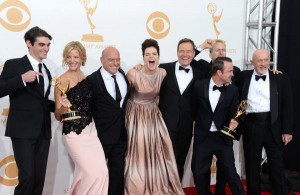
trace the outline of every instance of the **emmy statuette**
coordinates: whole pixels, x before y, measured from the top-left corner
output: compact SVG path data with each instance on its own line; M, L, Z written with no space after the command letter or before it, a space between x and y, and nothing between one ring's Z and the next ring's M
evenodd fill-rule
M237 109L236 116L235 115L234 120L238 121L239 117L245 113L247 108L248 108L248 104L247 100L242 100ZM236 134L235 130L228 128L230 127L225 126L224 127L220 132L236 140Z
M68 121L78 119L82 118L81 117L78 111L71 110L72 104L70 103L67 107L67 112L63 114L61 114L61 122ZM61 82L57 81L54 77L51 81L51 85L52 85L57 88L61 91L61 96L65 95L69 90L70 88L70 81L68 81L66 86L64 88L61 84Z

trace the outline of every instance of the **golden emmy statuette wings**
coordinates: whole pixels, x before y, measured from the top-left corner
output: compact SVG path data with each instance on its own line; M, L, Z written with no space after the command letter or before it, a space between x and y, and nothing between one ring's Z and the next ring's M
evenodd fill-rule
M66 107L68 108L66 113L62 114L61 115L61 122L73 120L81 118L78 111L71 110L72 105L71 103ZM68 79L66 86L62 86L61 82L59 81L55 78L54 77L51 81L51 85L55 87L61 91L61 95L63 96L64 95L69 91L70 87L70 82Z
M95 12L98 5L98 0L96 0L96 2L94 6L92 7L88 5L91 3L91 0L80 0L81 3L84 7L86 11L86 16L88 21L89 27L90 25L91 31L93 33L87 34L82 35L82 41L93 42L103 42L103 37L100 35L94 33L94 30L96 27L93 23L91 19L91 17L94 13Z
M237 109L236 116L235 115L234 120L238 121L239 118L245 113L247 108L248 108L249 104L248 104L247 100L242 100L239 105ZM226 135L234 139L236 139L236 131L225 126L222 130L219 131Z
M208 12L211 14L213 20L213 24L214 30L216 34L217 40L220 34L221 34L216 25L216 23L218 23L222 16L223 10L223 8L219 16L217 15L215 15L215 13L217 10L217 6L213 3L209 3L207 7Z

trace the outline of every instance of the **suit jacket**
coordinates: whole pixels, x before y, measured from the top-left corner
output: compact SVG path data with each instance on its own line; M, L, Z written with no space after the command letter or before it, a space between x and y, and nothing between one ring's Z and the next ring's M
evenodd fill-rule
M210 130L213 120L217 129L220 130L225 126L229 125L231 119L235 116L237 109L239 99L238 96L238 90L236 86L232 85L227 86L221 93L219 100L216 107L214 111L212 110L211 105L209 99L209 87L210 79L203 79L205 80L196 81L194 87L194 94L193 101L196 108L196 114L194 132L194 142L195 144L203 142ZM228 145L233 145L232 138L227 136L223 136L225 143L230 144Z
M126 137L125 122L125 112L126 104L128 97L128 92L125 98L121 109L120 104L109 94L107 90L102 76L100 72L101 68L96 71L87 77L91 84L93 93L92 104L92 116L94 120L97 130L99 138L102 144L112 144L116 143L119 139L121 135L121 133L125 133ZM124 71L120 69L119 72L124 76L127 83L127 92L129 89L129 83L125 75Z
M22 80L21 75L30 70L34 70L29 60L26 55L24 57L15 59L7 60L4 65L2 73L0 76L0 97L4 96L9 95L10 102L10 106L5 135L10 137L19 138L38 138L42 136L45 138L51 138L51 121L50 112L54 112L55 107L54 102L49 100L48 98L50 91L50 85L49 85L45 94L40 90L37 79L33 82L24 84ZM49 81L50 82L52 78L50 73L46 66L44 66L46 70ZM9 88L4 85L10 85Z
M160 91L159 107L167 127L169 131L177 131L177 129L184 129L187 133L192 134L194 117L194 112L192 102L192 90L194 82L198 79L204 78L204 74L202 70L197 61L194 60L190 63L193 70L193 78L183 93L181 95L175 73L175 68L176 62L161 64L158 66L166 70L167 74L163 81L161 86Z
M270 123L273 135L276 142L281 145L283 144L281 136L283 134L293 134L293 109L292 94L291 85L289 79L286 75L280 74L274 74L269 70L270 88L270 110L271 118ZM247 70L241 72L237 78L237 83L239 90L241 100L247 100L251 78L254 70ZM244 129L242 122L240 127Z

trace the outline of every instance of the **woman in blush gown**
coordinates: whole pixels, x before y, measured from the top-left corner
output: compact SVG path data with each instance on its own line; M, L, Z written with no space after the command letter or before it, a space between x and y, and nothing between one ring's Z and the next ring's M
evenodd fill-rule
M126 74L131 85L131 93L126 108L125 124L128 132L128 147L125 160L125 187L124 191L125 195L179 195L184 194L181 186L171 141L168 132L157 103L160 87L163 80L166 75L166 70L158 68L159 58L159 47L157 41L150 39L146 39L142 45L142 49L144 61L144 65L141 70L132 69Z
M97 135L97 131L91 116L91 103L92 93L90 85L80 68L86 61L86 53L85 49L81 43L77 41L72 41L65 46L63 53L63 63L68 66L68 70L56 80L55 91L55 104L56 108L55 115L56 119L60 121L68 118L61 117L68 112L68 107L75 111L78 111L78 115L82 118L63 121L63 139L68 152L75 165L74 176L71 188L70 195L107 195L108 191L108 171L105 156L101 144ZM69 89L64 96L61 92L67 89L66 87L69 82Z

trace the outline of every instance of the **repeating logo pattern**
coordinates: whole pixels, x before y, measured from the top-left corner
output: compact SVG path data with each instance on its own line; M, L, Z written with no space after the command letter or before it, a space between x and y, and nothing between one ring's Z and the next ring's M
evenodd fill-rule
M147 20L146 24L147 30L149 34L152 38L159 39L161 39L167 36L170 30L170 21L168 17L165 13L157 11L150 14L150 15Z
M14 155L10 155L0 161L0 169L3 169L3 171L1 171L0 179L0 183L7 186L16 186L18 183L18 169L15 160Z
M26 5L22 2L17 0L5 0L0 6L0 24L5 28L10 31L17 32L24 30L30 23L31 19L31 15L30 11Z

